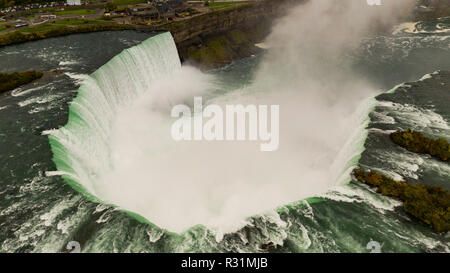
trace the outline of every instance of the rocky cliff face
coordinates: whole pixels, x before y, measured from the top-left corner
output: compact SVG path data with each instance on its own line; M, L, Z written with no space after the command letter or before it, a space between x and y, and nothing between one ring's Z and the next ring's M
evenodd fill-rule
M171 31L174 38L177 43L183 42L187 40L195 38L199 36L204 36L227 31L231 29L237 28L254 27L264 22L270 21L283 13L283 3L288 1L276 0L269 0L267 1L255 2L227 8L206 14L196 16L182 23L176 22L167 25L166 28Z
M253 44L263 39L269 33L271 22L285 13L287 7L291 1L283 0L265 0L267 1L255 2L236 6L206 14L197 16L182 22L174 22L164 26L162 30L169 30L172 34L177 45L181 59L184 61L190 61L204 68L217 67L231 62L232 60L249 56L258 52L258 48ZM296 3L303 2L303 0L297 0Z
M262 1L248 3L196 16L184 21L173 22L157 29L171 32L177 44L179 54L182 60L192 62L198 66L205 68L217 67L230 63L234 60L257 53L260 49L253 45L262 40L270 30L270 26L273 21L286 13L290 5L305 2L309 0L260 0ZM418 0L415 10L409 9L404 11L404 20L413 20L412 16L417 20L426 20L450 15L450 0ZM392 26L380 23L378 27L381 33Z

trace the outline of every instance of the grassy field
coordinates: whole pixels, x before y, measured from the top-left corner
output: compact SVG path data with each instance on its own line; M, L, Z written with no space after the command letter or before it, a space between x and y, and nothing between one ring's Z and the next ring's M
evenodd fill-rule
M209 7L210 9L215 10L227 7L234 5L243 3L247 3L247 1L237 1L233 2L209 2Z
M8 29L4 26L0 26L0 31L2 31L6 29Z
M56 29L63 27L61 26L50 24L47 25L43 25L35 27L25 28L17 30L17 32L26 33L43 32Z
M18 16L25 16L27 14L31 14L45 12L51 12L56 10L59 8L50 7L48 8L35 9L26 11L21 11L14 13Z
M65 19L61 20L58 20L53 23L56 25L70 25L89 24L98 24L107 23L111 23L111 21L101 20L102 19L95 20L77 19Z
M66 24L53 24L43 25L31 28L21 29L10 33L0 34L0 46L8 45L13 44L42 39L67 35L78 33L84 33L102 31L124 30L133 29L130 25L120 25L104 21L104 20L88 20L80 24L78 21L72 23L79 23L74 25Z
M86 9L80 9L76 10L72 10L58 11L54 13L54 14L58 16L69 15L87 15L94 14L95 12L94 10Z
M73 19L65 19L63 20L58 20L56 21L52 24L48 24L35 27L31 27L18 30L19 32L26 33L32 33L45 32L53 30L60 30L70 25L102 25L110 23L109 21L101 20L95 20Z
M61 25L74 25L86 23L88 21L81 19L66 19L64 20L58 20L54 22L54 24Z

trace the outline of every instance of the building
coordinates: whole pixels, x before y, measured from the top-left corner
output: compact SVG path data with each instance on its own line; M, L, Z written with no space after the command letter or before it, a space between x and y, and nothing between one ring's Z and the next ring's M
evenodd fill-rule
M160 18L160 14L159 12L153 5L149 4L138 4L133 7L134 8L128 9L128 11L129 15L133 16L135 22L147 22L151 20L155 20Z
M77 6L81 5L81 0L67 0L67 5L72 6Z
M40 15L40 19L56 19L56 15L50 14L46 14L44 15Z
M175 10L178 8L182 7L186 2L186 0L152 0L151 2L154 7L156 7L156 8L161 15L172 16L176 15L175 14Z

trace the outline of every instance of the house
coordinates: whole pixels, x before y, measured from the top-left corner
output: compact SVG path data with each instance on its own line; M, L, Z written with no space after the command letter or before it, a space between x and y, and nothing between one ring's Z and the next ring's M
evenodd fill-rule
M160 15L159 11L152 5L150 4L138 4L133 7L134 8L128 9L129 16L130 15L134 17L135 17L135 21L143 21L154 20L159 19Z
M174 16L175 12L175 9L180 7L184 5L186 1L184 0L152 0L151 2L153 6L155 6L161 15L169 16Z
M56 19L56 15L50 14L46 14L44 15L40 15L40 19Z

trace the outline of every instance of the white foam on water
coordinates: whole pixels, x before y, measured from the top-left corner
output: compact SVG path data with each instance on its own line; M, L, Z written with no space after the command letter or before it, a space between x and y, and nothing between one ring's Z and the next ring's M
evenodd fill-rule
M435 171L441 175L446 177L450 177L450 166L448 163L433 159L434 158L430 158L430 159L425 160L424 164L426 168L426 169L430 169L434 171ZM450 180L448 180L447 183L450 183Z
M32 97L28 99L17 103L20 107L23 107L28 106L32 104L45 104L51 102L60 98L64 96L64 94L50 94L52 95L47 95L35 97Z
M397 103L386 101L380 101L378 106L387 108L390 113L392 117L400 123L405 124L412 128L424 127L432 128L449 130L450 127L446 120L439 114L430 109L424 109L420 107L414 105Z
M383 169L375 167L373 167L370 169L376 172L391 178L397 181L403 181L404 179L404 177L394 171L390 170Z
M427 74L423 76L419 81L423 81L429 79L433 78L432 77L432 74Z
M258 43L254 45L262 49L270 49L270 46L264 43Z
M438 22L435 26L435 30L429 30L419 29L420 27L420 23L424 23L422 22L405 22L395 26L392 32L393 35L397 35L402 33L415 34L437 34L450 33L450 28L446 28L444 24Z
M165 233L161 230L155 229L147 229L146 232L149 238L149 242L154 243L161 239L164 234Z
M393 211L397 207L401 206L403 202L384 196L380 195L376 193L366 185L361 186L363 187L343 186L335 187L334 190L320 196L321 197L340 202L355 203L365 203L370 205L378 211L384 214L388 211Z
M82 215L86 213L85 208L79 207L75 213L71 213L62 220L58 221L66 211L72 208L80 201L81 196L76 196L72 198L64 198L56 202L49 208L28 218L17 230L15 230L12 236L3 241L1 246L3 251L12 252L20 248L33 246L32 252L56 252L64 247L65 240L61 240L61 234L69 234L75 230L82 219ZM13 210L19 210L26 206L30 209L34 208L30 205L29 199L23 202L17 202L13 204L18 204L18 208L13 208ZM10 211L6 215L16 212Z
M89 75L84 74L80 74L69 72L67 72L63 73L72 79L76 81L75 82L78 84L82 84L81 83L89 78Z
M98 218L100 219L96 220L96 223L104 223L106 222L112 217L111 212L107 212L103 214Z
M60 171L46 171L45 174L45 176L51 177L52 176L60 176L69 174L68 172ZM50 134L50 131L45 131L46 133L44 134L44 131L42 134L44 135Z
M76 61L60 61L59 64L59 66L69 66L74 65L80 63Z
M391 89L385 92L388 93L394 93L400 88L410 88L411 86L405 83L402 83L397 85Z
M399 153L383 150L379 150L376 152L376 156L380 161L385 162L390 165L389 169L394 172L400 174L405 177L409 177L414 179L418 179L418 173L424 169L420 167L425 163L424 159L416 154L410 153L411 152Z
M48 84L41 85L39 86L26 89L23 89L23 87L20 87L15 89L11 92L11 96L16 97L20 96L25 95L27 94L35 91L44 89L52 85L52 83L46 83Z
M394 118L388 114L391 114L387 111L377 112L379 111L376 111L372 112L372 114L375 118L376 119L371 121L372 123L381 124L394 124L396 123L395 118Z
M94 214L95 213L101 212L107 209L108 208L110 207L104 204L98 204L96 207Z
M416 33L417 31L416 26L418 22L405 22L394 27L393 31L392 32L393 35L396 35L403 32L410 33Z

